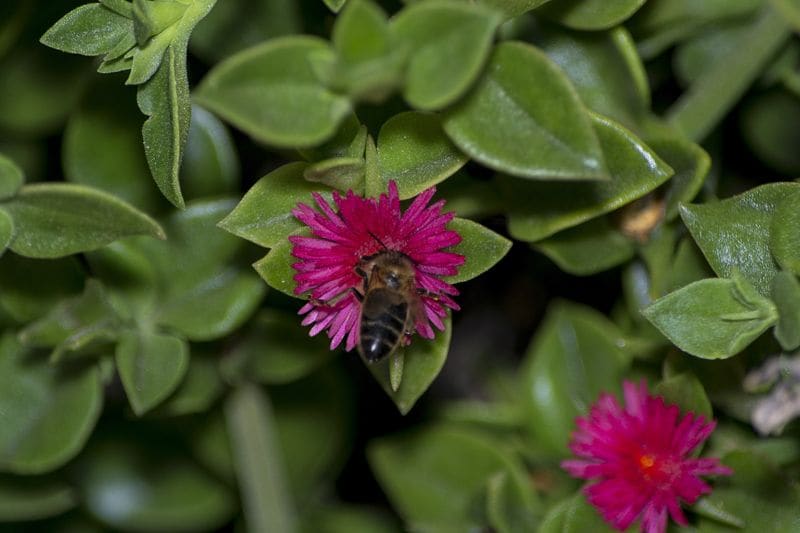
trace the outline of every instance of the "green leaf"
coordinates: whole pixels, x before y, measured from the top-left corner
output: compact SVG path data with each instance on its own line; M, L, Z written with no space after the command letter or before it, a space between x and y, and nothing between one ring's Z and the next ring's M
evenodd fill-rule
M162 432L152 433L132 428L119 431L96 442L75 467L75 478L81 487L85 509L99 522L115 530L148 532L213 530L227 523L236 511L236 500L229 487L214 478L199 466L187 459L186 454L175 450L176 443Z
M126 203L106 193L85 186L62 183L24 185L17 196L3 204L4 208L13 218L17 231L17 236L11 245L11 250L23 256L35 258L55 258L99 248L119 238L134 235L147 235L164 239L163 230L153 219Z
M77 260L71 258L45 261L29 259L12 254L5 254L0 260L0 307L3 315L7 314L20 323L26 323L44 315L62 299L79 294L84 287L84 272Z
M303 521L306 528L300 531L322 533L351 533L356 531L374 533L396 533L400 531L393 516L383 510L371 506L337 503L316 512L309 518Z
M488 482L496 473L505 472L514 480L521 472L521 466L491 439L473 430L439 425L400 436L384 438L370 443L367 453L373 472L392 503L407 524L426 524L426 531L466 531L479 530L486 522L483 498Z
M800 103L797 96L786 91L777 89L759 94L750 99L742 111L741 120L741 132L751 148L762 161L782 174L797 175L800 171L800 157L794 147L793 139L800 137L798 126L800 122Z
M234 390L225 405L225 415L231 441L238 482L243 501L243 510L249 531L291 531L295 530L296 512L288 493L273 412L268 399L256 385L246 384Z
M586 413L599 394L619 390L622 373L629 366L630 358L622 349L625 345L625 340L614 324L594 310L582 306L560 302L550 309L527 351L521 372L529 432L540 446L552 453L564 455L569 437L574 428L575 417Z
M350 114L350 105L345 98L334 94L323 86L314 72L309 61L309 57L332 57L333 53L327 43L316 37L304 36L293 36L275 39L237 54L217 65L203 80L194 95L199 103L261 142L281 147L310 147L321 143L333 136L339 125Z
M664 200L665 204L664 220L671 221L678 216L680 204L692 201L700 191L709 173L711 165L711 159L706 151L696 144L676 135L660 135L648 138L648 144L675 172L667 186Z
M588 502L584 492L578 492L569 500L569 504L565 514L563 525L562 533L581 533L591 531L594 533L612 533L619 530L613 528L604 521L596 508Z
M585 33L571 32L544 26L539 44L548 57L561 68L571 81L584 104L595 112L618 121L628 128L637 128L650 109L650 94L646 74L630 34L621 26L608 32ZM565 5L563 1L550 3L555 8Z
M468 161L468 157L461 153L444 134L439 119L436 115L413 112L405 112L394 116L384 123L380 131L377 142L379 174L381 183L376 185L383 191L387 189L389 180L396 180L400 198L405 199L413 197L430 187L444 180L456 172Z
M238 158L232 137L224 125L213 115L199 106L193 106L189 132L180 171L183 193L190 198L199 198L236 193L239 191L240 173Z
M778 312L778 320L774 332L776 338L784 350L791 351L800 347L800 284L794 274L783 271L777 273L773 280L771 295Z
M231 371L270 385L289 383L307 375L330 359L334 352L329 349L329 340L324 336L309 337L307 329L300 325L301 320L297 315L273 310L264 310L256 316L245 334L229 353L224 363L235 360L235 368L230 368Z
M20 331L18 338L22 344L32 347L49 347L54 348L52 359L56 360L66 351L77 351L93 341L111 341L115 339L118 330L121 326L121 319L109 302L102 285L94 279L87 281L83 295L65 300L50 310L47 315L31 323Z
M505 14L507 19L512 19L541 5L551 0L481 0L481 4L491 7Z
M353 98L375 102L383 101L399 82L402 72L404 56L402 47L393 47L390 41L389 26L387 16L379 6L367 0L352 0L337 18L332 31L332 44L337 53L336 61L328 66L328 59L325 55L317 66L322 68L325 73L324 78L334 90L348 94Z
M410 53L403 95L411 106L423 110L434 110L443 108L459 99L477 80L489 55L494 33L501 20L497 13L480 6L445 0L436 0L414 4L402 10L391 22L391 31L399 47L406 47Z
M712 493L704 497L710 505L724 511L728 516L733 515L744 527L741 531L753 532L764 531L792 531L800 519L800 498L783 471L779 471L769 459L759 454L743 450L736 450L723 457L722 462L733 469L733 476L717 479ZM719 533L732 530L728 526L712 520L701 520L696 526L699 533Z
M80 106L73 110L67 123L62 147L64 175L68 181L101 189L126 201L141 209L152 212L165 205L153 184L144 154L140 130L141 116L132 98L132 90L128 87L120 86L117 80L104 77L93 84Z
M800 219L800 196L795 185L788 185L786 193L781 197L776 195L775 200L777 205L774 211L769 231L769 248L774 259L781 268L796 274L800 274L800 234L797 230Z
M20 189L23 186L25 178L22 169L10 158L0 153L0 200L4 200L13 197Z
M188 339L194 341L203 341L212 340L225 336L243 324L253 313L258 306L266 292L266 288L259 278L254 274L234 268L227 268L209 277L199 284L184 292L175 295L162 303L156 315L158 323L169 328L173 328L181 333Z
M146 316L152 309L156 302L158 280L156 270L145 252L132 241L118 241L108 246L85 255L88 265L95 276L102 281L115 305L116 310L125 318L131 318L135 316Z
M663 397L666 404L674 404L679 406L682 414L689 412L702 416L707 420L713 419L713 410L702 383L693 374L687 373L683 373L668 378L662 381L655 386L653 390L654 394Z
M463 255L467 261L459 269L459 273L454 276L450 276L444 279L449 283L458 283L469 280L485 272L491 268L505 256L510 249L512 244L508 239L477 223L470 220L455 217L448 225L448 229L456 232L461 236L462 242L448 249L451 252Z
M681 217L716 274L722 277L730 277L733 270L737 270L763 295L769 295L772 279L778 271L770 252L771 225L786 225L786 221L775 217L778 207L784 202L788 201L796 204L800 199L800 185L793 183L772 183L757 187L739 195L715 203L685 205L680 208Z
M3 82L0 86L0 127L5 131L30 137L36 137L56 133L68 115L76 106L82 94L91 73L90 63L84 58L70 57L44 47L33 45L29 47L20 47L0 59L0 70L3 74Z
M644 4L646 0L618 0L614 2L609 2L605 0L562 0L555 2L551 2L541 8L540 13L570 28L578 30L599 30L610 29L620 24L630 17Z
M323 0L326 6L333 12L338 13L345 4L347 0Z
M515 484L508 472L499 472L489 479L487 490L487 515L489 523L499 533L512 533L532 528L538 521L538 511L532 504L535 500L532 485L527 483L521 485Z
M608 177L600 144L587 114L569 80L558 67L536 48L520 42L503 42L496 47L482 78L466 98L446 112L443 124L446 132L460 149L477 161L491 168L521 177L540 179L604 179Z
M0 207L0 256L2 256L4 252L14 239L15 235L15 229L13 220L8 212Z
M192 353L187 372L181 384L169 398L157 408L157 414L167 416L179 416L196 413L203 413L209 410L224 392L225 388L218 369L219 351L207 349L208 353L202 353L195 344L192 348Z
M129 331L121 335L115 354L115 359L118 371L132 409L137 416L141 416L162 402L179 386L187 371L189 362L189 347L183 339L166 334Z
M70 370L60 370L21 347L11 334L6 334L0 342L0 421L4 429L0 435L0 470L25 475L43 473L56 469L71 459L82 449L93 429L102 409L103 393L97 368L93 366L84 366Z
M295 162L282 166L258 180L248 191L234 210L219 223L220 228L264 247L273 248L286 241L288 236L302 227L291 212L300 202L311 205L313 192L320 192L327 202L332 202L330 191L320 190L320 186L309 182L303 179L303 174L307 167L306 163Z
M445 331L435 331L435 338L430 340L415 336L408 347L402 348L404 355L403 376L399 387L395 391L390 382L389 357L377 363L367 363L368 368L387 394L391 397L401 414L406 415L416 402L430 386L443 367L449 351L452 330L451 319L449 314L443 321L445 326Z
M180 208L184 208L184 202L180 187L179 178L180 165L189 130L191 117L191 107L184 55L172 45L167 48L163 61L152 77L145 84L141 85L137 94L137 102L141 111L148 117L142 128L142 134L147 161L154 179L162 194L174 205Z
M78 496L72 487L60 480L40 477L31 478L3 476L0 480L0 522L14 522L32 520L38 520L61 514L75 507L78 502Z
M535 249L546 255L564 271L576 275L583 276L590 275L607 270L627 261L633 257L635 250L634 243L619 232L617 228L613 227L607 217L600 217L560 232L533 245Z
M90 56L100 55L108 52L127 34L133 32L133 21L97 3L83 5L69 12L57 22L41 37L40 42L45 45L65 52Z
M641 313L681 350L705 359L723 359L734 355L741 351L778 320L778 314L773 303L759 294L747 280L738 276L733 279L706 279L692 283L655 301Z
M790 34L790 29L784 17L769 5L765 5L753 23L750 31L741 40L750 44L746 47L737 47L718 61L692 84L691 88L667 110L667 120L692 140L699 141L706 137L739 99L764 68L766 64L785 43Z
M528 181L514 178L504 178L500 182L509 213L509 231L513 237L527 241L536 241L616 209L654 190L668 179L674 171L638 138L617 123L598 115L592 115L593 123L603 151L611 180L572 183Z
M144 0L133 0L132 10L132 14L137 42L142 48L151 37L155 36L174 24L182 18L187 8L187 4L173 1L151 2Z
M344 191L352 190L357 193L361 193L364 189L365 167L364 159L360 157L358 158L343 157L341 158L332 158L309 165L303 173L303 177L309 181L318 183Z
M299 509L317 504L320 489L330 485L336 478L351 452L356 404L354 382L349 378L353 375L340 366L329 365L303 379L283 386L270 386L271 399L274 403L276 431L279 441L279 449L286 451L283 455L286 479Z
M272 248L265 257L253 264L256 271L269 286L285 294L295 298L301 298L294 292L296 284L293 278L296 272L291 265L297 261L291 254L293 248L292 243L286 239L281 241Z

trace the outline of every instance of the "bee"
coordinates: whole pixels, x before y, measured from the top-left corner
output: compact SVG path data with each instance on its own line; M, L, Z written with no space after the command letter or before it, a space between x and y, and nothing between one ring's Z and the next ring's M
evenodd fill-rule
M401 252L389 250L384 246L383 250L373 255L362 258L355 270L357 274L363 278L363 295L355 292L361 303L359 340L357 346L359 353L369 362L376 362L388 356L398 348L403 340L412 334L415 322L421 307L421 291L416 287L415 266L412 260Z

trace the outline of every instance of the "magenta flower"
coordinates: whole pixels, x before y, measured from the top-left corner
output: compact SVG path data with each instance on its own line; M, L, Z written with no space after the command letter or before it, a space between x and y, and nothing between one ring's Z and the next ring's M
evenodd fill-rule
M430 339L434 337L433 326L443 331L447 308L459 310L453 298L459 291L440 277L455 275L465 260L463 256L444 250L461 242L461 236L445 227L454 217L454 213L442 213L443 200L427 205L436 191L433 187L421 193L402 213L396 184L390 180L387 194L382 194L379 199L363 198L349 191L343 196L333 192L334 209L318 194L313 194L319 211L300 203L293 212L294 216L309 227L313 236L291 236L292 255L299 260L293 266L297 273L294 278L297 283L295 294L309 294L309 301L298 312L304 316L303 325L311 325L310 336L326 330L334 350L344 339L347 352L352 350L359 341L361 326L361 312L366 282L371 272L370 259L384 252L392 253L411 269L410 288L413 292L408 313L414 323L411 328L401 327L399 342L409 344L411 329L423 337Z
M675 405L666 405L662 398L649 395L643 380L639 385L629 382L624 383L624 409L611 394L602 394L587 417L577 418L577 431L573 433L570 448L579 459L562 461L562 467L575 477L597 481L583 488L589 502L598 509L604 520L620 531L626 530L636 518L641 517L641 531L648 533L666 532L668 515L681 526L688 523L680 507L681 501L691 504L712 489L698 476L709 475L730 475L733 471L719 463L717 459L690 457L691 452L708 438L715 426L715 421L706 422L702 416L689 413L679 419L679 408Z

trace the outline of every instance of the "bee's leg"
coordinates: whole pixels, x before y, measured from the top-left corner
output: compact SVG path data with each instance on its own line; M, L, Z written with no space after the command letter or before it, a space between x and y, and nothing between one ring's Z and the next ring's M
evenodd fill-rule
M359 302L363 302L364 298L364 295L357 291L358 290L354 287L352 287L351 290L354 295Z
M355 273L361 277L363 281L363 291L366 292L368 288L368 284L369 278L366 272L359 266L355 267Z
M437 293L432 292L427 290L420 287L419 286L416 290L418 295L420 296L424 296L432 299L435 301L439 301L441 296Z

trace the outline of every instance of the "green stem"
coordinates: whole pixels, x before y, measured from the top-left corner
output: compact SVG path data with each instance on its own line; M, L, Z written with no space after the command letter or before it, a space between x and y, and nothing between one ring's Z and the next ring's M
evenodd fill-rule
M236 471L248 532L292 533L297 530L294 507L285 478L274 416L268 397L254 384L242 384L232 392L225 405L225 415L233 452Z
M715 127L753 82L762 71L767 63L790 36L790 30L784 16L768 5L742 41L741 45L717 63L693 84L667 112L667 120L687 135L691 140L700 141Z

